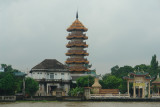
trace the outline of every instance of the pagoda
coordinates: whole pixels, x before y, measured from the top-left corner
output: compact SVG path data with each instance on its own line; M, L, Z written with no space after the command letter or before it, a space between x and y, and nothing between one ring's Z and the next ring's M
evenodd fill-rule
M73 74L87 74L89 71L88 67L89 61L84 57L89 55L86 50L83 49L88 47L88 46L84 40L87 40L88 38L84 32L86 32L88 29L79 21L78 17L78 13L77 11L76 19L68 29L67 27L67 31L70 32L66 38L68 39L66 40L70 40L66 46L68 49L69 47L68 53L67 51L66 56L69 56L67 60L66 59L66 64L68 65L70 73Z

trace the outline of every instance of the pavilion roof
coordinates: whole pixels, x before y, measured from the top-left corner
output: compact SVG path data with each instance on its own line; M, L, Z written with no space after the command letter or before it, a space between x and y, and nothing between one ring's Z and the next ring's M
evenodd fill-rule
M69 25L71 26L67 28L67 31L72 32L70 31L78 30L85 31L85 33L88 29L78 20L78 18L71 24L73 25Z
M26 73L22 72L14 72L14 75L17 76L22 77L28 75Z
M142 72L136 71L138 72L131 72L130 75L141 76L145 76L150 74L146 72Z
M153 80L155 78L153 77L152 77L148 74L150 73L144 72L136 71L138 72L133 72L129 73L129 76L125 76L122 78L127 80L128 79L134 79L134 76L138 76L143 77L144 75L145 79L148 79Z
M159 74L158 74L156 79L151 83L153 84L160 84L160 81Z

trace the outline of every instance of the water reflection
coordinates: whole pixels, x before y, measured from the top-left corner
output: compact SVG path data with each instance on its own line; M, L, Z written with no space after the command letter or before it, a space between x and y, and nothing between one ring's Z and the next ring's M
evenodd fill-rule
M160 103L160 102L17 102L13 103L0 103L0 107L159 107Z

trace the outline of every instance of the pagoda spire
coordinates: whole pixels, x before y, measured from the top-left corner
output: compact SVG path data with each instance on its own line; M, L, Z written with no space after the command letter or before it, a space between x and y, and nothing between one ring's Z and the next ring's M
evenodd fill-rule
M76 14L76 19L78 19L78 10Z

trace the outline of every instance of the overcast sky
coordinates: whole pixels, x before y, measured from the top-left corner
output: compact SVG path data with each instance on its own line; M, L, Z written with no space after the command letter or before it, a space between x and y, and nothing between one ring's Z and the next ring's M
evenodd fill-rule
M68 33L66 30L72 23L75 19L77 8L78 6L79 16L79 20L89 29L86 33L89 38L86 42L90 45L87 50L90 55L87 57L92 65L92 69L96 69L97 73L100 74L109 73L111 68L116 65L122 66L127 65L134 66L140 64L150 64L151 57L155 54L157 55L157 58L160 62L160 0L78 0L11 0L0 0L0 63L11 64L15 68L24 71L30 70L31 68L45 59L56 59L61 62L64 63L67 58L65 55L68 49L65 46L67 43L66 37Z

